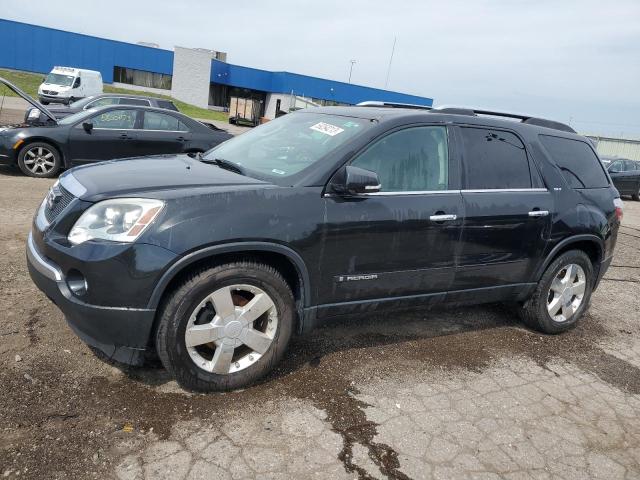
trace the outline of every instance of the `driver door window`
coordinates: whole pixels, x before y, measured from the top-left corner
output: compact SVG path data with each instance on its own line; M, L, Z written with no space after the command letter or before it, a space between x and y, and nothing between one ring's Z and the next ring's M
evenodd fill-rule
M409 128L392 133L377 141L355 159L351 165L378 173L381 185L381 192L410 192L448 190L448 152L446 127L438 126L425 126Z
M92 118L92 121L94 129L134 129L137 115L137 110L124 110L118 109L116 110L111 110L97 115Z

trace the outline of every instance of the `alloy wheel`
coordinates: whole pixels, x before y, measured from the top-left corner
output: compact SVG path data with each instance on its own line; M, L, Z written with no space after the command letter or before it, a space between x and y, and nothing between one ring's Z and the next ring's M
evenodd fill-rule
M200 368L208 372L219 374L229 374L244 370L259 360L267 351L273 342L278 326L278 314L274 302L268 294L258 287L244 284L239 284L222 287L207 295L191 313L185 331L185 345L192 360Z
M55 167L55 157L52 151L45 147L37 146L26 151L23 163L28 170L37 175L46 174L52 171Z
M547 310L551 318L557 322L566 322L572 317L579 308L583 301L586 288L586 275L583 268L579 265L575 264L569 264L561 269L554 278L549 289L547 300Z

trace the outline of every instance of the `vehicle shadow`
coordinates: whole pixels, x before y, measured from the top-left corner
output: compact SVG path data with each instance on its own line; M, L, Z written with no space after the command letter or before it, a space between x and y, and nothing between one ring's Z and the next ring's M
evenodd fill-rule
M25 175L15 166L9 165L0 165L0 176L16 177L20 177Z
M519 326L519 319L515 311L503 304L489 304L475 307L456 307L398 311L384 314L353 315L334 318L305 336L294 336L279 366L255 385L273 382L293 374L301 368L318 366L324 358L336 353L373 348L378 349L418 341L490 329ZM119 367L130 379L151 386L159 386L173 380L157 361L150 366L135 368L124 366Z

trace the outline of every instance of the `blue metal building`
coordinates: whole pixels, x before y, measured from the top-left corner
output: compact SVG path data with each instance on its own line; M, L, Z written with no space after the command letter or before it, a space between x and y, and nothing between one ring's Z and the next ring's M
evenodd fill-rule
M31 72L47 73L56 65L77 67L101 71L104 83L124 83L149 88L171 89L171 78L176 75L173 51L122 42L12 21L0 18L0 67ZM434 101L430 98L417 96L287 72L274 72L231 64L212 58L210 67L209 105L224 107L231 95L261 95L260 102L269 103L271 94L283 94L305 97L321 103L352 104L367 100L373 100L417 104L431 106ZM173 89L168 94L176 94Z

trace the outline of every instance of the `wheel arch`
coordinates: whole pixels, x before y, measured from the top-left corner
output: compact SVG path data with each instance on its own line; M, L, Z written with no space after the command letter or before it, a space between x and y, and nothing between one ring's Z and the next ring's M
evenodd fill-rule
M604 257L604 241L598 236L591 234L583 234L570 237L563 240L556 245L546 257L544 262L538 268L535 275L534 280L538 282L549 265L560 255L569 250L578 249L584 251L591 259L594 270L594 278L598 278L598 272L600 264Z
M31 144L40 142L49 144L56 148L61 159L61 163L62 167L66 168L68 167L65 154L61 145L57 142L47 137L36 136L32 137L27 137L16 151L16 165L20 155L23 150Z
M293 291L300 323L303 321L303 309L308 306L311 299L309 274L305 262L299 254L289 247L275 243L265 242L237 242L203 248L185 255L172 265L168 269L162 276L155 287L147 306L151 309L157 309L165 296L182 278L195 268L241 260L252 259L269 265L277 269L283 276Z

